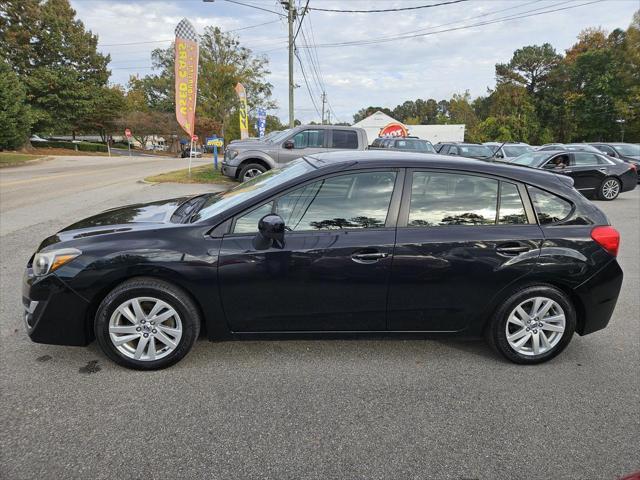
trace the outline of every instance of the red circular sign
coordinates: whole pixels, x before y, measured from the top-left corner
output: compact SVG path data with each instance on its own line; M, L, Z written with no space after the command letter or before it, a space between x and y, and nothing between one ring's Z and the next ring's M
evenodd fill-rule
M196 141L198 140L198 136L197 135L193 135L192 137L192 141Z
M132 133L130 129L128 128L126 128L124 132L125 134L125 136L130 137L132 136Z
M379 137L405 137L408 135L408 131L406 127L402 124L395 122L393 122L388 124L379 131Z

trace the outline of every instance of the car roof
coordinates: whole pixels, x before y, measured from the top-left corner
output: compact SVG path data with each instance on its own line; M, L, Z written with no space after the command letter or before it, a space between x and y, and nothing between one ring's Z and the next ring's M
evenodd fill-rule
M360 168L381 167L428 168L446 169L499 176L556 190L561 185L567 188L563 181L554 173L534 168L507 163L489 161L435 154L405 152L397 150L367 150L363 151L341 151L316 154L303 157L316 168L329 171ZM550 154L567 152L543 152Z

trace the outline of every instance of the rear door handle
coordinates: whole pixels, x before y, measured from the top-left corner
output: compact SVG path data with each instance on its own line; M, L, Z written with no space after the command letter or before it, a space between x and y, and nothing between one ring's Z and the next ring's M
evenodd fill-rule
M501 246L496 247L496 251L505 255L515 255L529 251L531 247L525 245L511 244L506 244Z
M379 252L364 252L362 253L354 253L351 258L354 262L364 264L368 264L375 263L381 259L388 257L389 253Z

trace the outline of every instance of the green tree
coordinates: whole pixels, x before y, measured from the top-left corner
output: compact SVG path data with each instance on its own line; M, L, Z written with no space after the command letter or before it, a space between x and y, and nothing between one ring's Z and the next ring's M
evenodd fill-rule
M562 58L550 44L546 43L540 46L536 45L524 47L515 51L510 61L506 64L496 64L496 77L498 84L507 82L526 87L530 93L536 93L543 85L550 71L558 65Z
M0 150L5 149L15 149L20 147L28 140L31 123L31 116L29 108L25 101L26 97L26 90L19 78L9 67L4 61L0 61Z
M33 130L40 132L58 132L82 129L85 118L90 112L106 84L110 73L106 68L110 58L97 52L97 36L86 30L81 21L75 19L75 12L66 0L3 0L0 18L0 57L10 59L10 66L26 87L26 99L33 112Z

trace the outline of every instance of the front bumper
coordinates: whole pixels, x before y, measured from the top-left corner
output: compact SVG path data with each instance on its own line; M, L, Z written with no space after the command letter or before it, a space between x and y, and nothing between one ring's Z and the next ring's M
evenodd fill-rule
M24 273L22 288L22 300L24 308L24 319L27 332L32 341L39 343L83 346L88 344L92 340L91 325L87 324L86 320L89 302L70 288L58 277L54 274L50 274L44 277L35 277L29 267Z
M223 174L227 176L235 179L236 177L238 167L236 166L231 165L223 161L221 165L221 170Z

